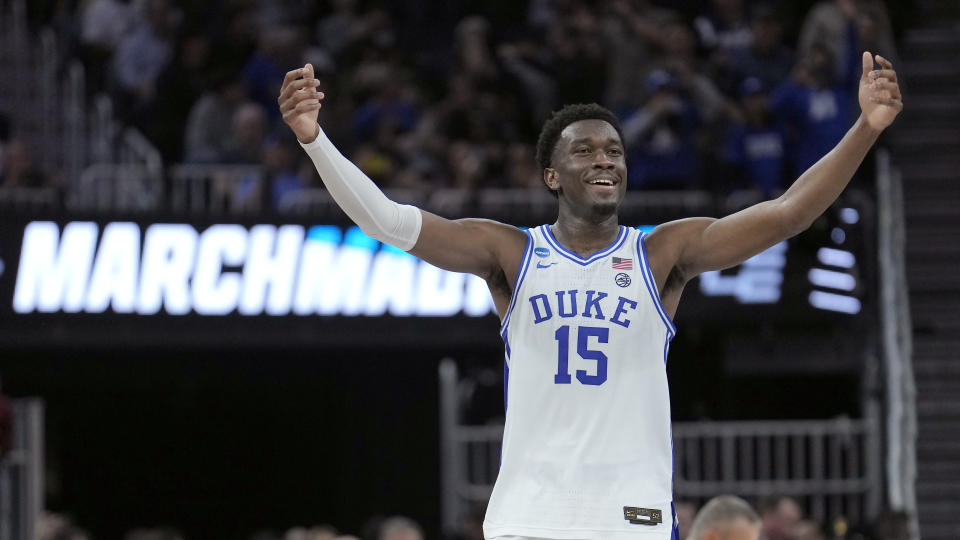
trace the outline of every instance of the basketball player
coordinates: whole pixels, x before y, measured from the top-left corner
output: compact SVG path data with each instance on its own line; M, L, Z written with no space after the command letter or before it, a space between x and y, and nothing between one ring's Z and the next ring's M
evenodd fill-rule
M608 540L676 538L672 506L672 461L669 400L665 364L670 342L677 331L672 320L685 284L703 271L726 269L806 229L838 197L883 129L889 125L903 107L895 73L888 61L863 53L859 97L862 114L840 143L804 174L778 199L761 203L721 219L689 218L660 225L647 236L619 223L617 211L625 192L627 175L622 138L616 116L596 105L567 106L545 123L538 142L537 156L546 186L557 195L559 207L557 222L527 230L484 219L450 220L388 199L355 165L342 156L316 123L323 94L309 64L286 75L278 101L283 117L313 161L331 196L365 233L448 271L472 273L485 279L502 320L501 335L505 343L507 408L501 467L484 522L484 536L504 540L535 538Z

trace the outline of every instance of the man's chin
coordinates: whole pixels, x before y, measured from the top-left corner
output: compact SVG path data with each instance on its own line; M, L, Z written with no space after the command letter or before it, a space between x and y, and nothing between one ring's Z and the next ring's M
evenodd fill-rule
M605 216L617 212L621 200L618 198L604 201L598 201L593 204L593 210L596 215L603 215Z

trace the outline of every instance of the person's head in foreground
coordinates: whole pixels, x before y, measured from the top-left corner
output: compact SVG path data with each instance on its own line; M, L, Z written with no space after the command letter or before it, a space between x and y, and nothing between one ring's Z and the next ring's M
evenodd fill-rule
M416 522L409 518L402 516L395 516L387 519L380 525L379 540L423 540L424 536L421 527Z
M706 503L696 515L686 540L758 540L760 533L760 518L751 506L741 498L730 495L722 495L713 498Z
M792 540L794 527L803 517L803 513L799 504L794 498L784 495L774 495L760 499L758 507L762 522L762 530L765 538L772 540Z

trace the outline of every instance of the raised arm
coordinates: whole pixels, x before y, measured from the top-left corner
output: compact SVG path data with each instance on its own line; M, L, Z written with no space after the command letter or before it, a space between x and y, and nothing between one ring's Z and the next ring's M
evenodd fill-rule
M883 129L890 125L903 107L896 74L890 62L879 56L875 56L882 69L873 70L873 58L868 51L862 55L863 72L860 79L858 97L862 113L854 125L833 149L801 175L782 196L774 200L763 202L721 219L695 218L676 221L659 226L650 236L647 247L657 253L662 266L660 273L665 282L666 275L676 275L682 283L702 272L731 267L764 250L803 231L834 202L846 186Z
M278 101L284 120L292 130L311 159L330 194L347 215L369 236L409 252L434 265L451 271L474 273L490 282L501 281L507 276L512 279L520 262L526 241L526 234L514 227L487 220L470 219L451 221L408 205L400 205L389 199L362 171L339 152L317 123L318 114L324 94L316 89L320 83L314 76L312 65L307 64L302 68L286 73Z

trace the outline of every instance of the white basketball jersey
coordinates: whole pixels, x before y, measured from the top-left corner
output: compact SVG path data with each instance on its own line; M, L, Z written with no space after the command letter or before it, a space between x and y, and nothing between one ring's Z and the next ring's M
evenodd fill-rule
M585 259L559 245L547 225L526 231L529 238L511 301L501 329L506 355L506 418L500 470L483 525L486 538L511 535L553 538L618 540L624 538L669 539L672 532L672 443L666 357L676 329L661 305L643 245L643 233L622 225L615 243Z

